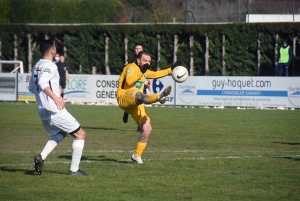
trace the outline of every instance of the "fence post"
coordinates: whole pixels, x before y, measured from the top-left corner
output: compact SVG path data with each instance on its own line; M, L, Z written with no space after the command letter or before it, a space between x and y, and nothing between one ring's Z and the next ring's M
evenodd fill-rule
M157 34L157 40L158 38L157 43L157 70L160 70L160 49L161 51L160 40L161 38L159 34Z
M258 35L257 46L258 44L257 51L257 75L260 75L261 65L261 51L260 53L261 49L260 51L261 47L261 43L260 41L261 33L259 33Z
M19 60L17 59L18 57L18 44L17 39L18 39L16 34L14 34L14 60ZM18 64L14 64L14 67L17 68Z
M124 62L125 64L128 58L128 53L127 55L128 47L128 40L126 36L125 37L124 41L125 47L125 62Z
M225 76L226 74L226 68L225 64L226 66L225 57L225 38L226 40L225 35L223 32L222 37L222 76Z
M110 75L111 74L108 64L109 57L108 53L109 45L109 39L106 35L105 33L105 71L106 75Z
M206 40L206 45L205 60L205 75L209 74L209 65L208 60L209 62L209 39L207 35L205 36Z
M177 54L178 44L178 35L175 34L174 37L174 44L173 59L173 63L176 62L177 58Z
M274 36L275 40L274 49L274 53L275 57L274 55L275 62L274 60L275 68L275 77L277 75L278 63L278 58L277 60L278 56L278 45L277 40L278 42L278 36L279 38L278 34L275 34Z
M193 52L193 45L194 39L192 34L190 37L190 44L189 42L190 46L190 75L193 76L194 74L194 67Z

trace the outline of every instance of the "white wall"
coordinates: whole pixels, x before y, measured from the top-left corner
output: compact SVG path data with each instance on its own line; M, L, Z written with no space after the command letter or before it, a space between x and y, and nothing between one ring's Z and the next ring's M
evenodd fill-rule
M251 15L246 14L246 22L254 23L257 22L300 22L300 15L289 15L271 14L249 14Z

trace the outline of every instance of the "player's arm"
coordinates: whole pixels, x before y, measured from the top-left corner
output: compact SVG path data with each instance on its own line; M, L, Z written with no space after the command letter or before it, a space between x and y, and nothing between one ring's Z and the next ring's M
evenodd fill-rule
M155 79L163 77L168 75L172 73L172 72L171 68L168 68L164 70L155 71L147 70L145 73L146 77L150 79Z
M178 66L182 65L182 62L179 60L177 60L172 66L172 67L162 70L156 71L146 70L145 73L146 77L150 79L153 78L160 78L168 75L171 74L173 69ZM149 70L150 65L148 68Z
M52 78L55 71L56 70L57 72L57 68L51 68L50 66L46 66L45 68L44 66L43 72L42 72L38 82L38 84L45 94L49 97L54 100L54 102L59 110L63 109L64 108L64 104L63 100L65 100L61 97L56 96L56 95L52 90L50 84L50 79Z
M121 89L123 89L125 79L126 73L126 67L124 67L122 72L120 76L119 75L118 84L118 90Z

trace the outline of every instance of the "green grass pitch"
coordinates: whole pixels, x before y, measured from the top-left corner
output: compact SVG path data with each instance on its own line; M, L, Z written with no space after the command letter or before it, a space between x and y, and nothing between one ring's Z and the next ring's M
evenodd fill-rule
M300 111L252 110L238 110L231 108L219 109L180 108L168 107L151 107L147 108L153 128L147 147L143 155L144 164L138 164L131 162L130 157L136 145L138 133L136 132L137 126L130 117L128 124L122 122L123 111L118 107L110 106L66 105L67 109L81 124L87 134L86 141L80 168L87 173L88 177L76 177L67 175L70 166L72 137L68 135L46 159L42 175L34 174L33 165L33 159L43 148L49 137L43 129L37 111L36 104L0 102L0 200L112 200L155 200L159 201L188 200L224 200L251 201L255 200L288 201L300 200Z

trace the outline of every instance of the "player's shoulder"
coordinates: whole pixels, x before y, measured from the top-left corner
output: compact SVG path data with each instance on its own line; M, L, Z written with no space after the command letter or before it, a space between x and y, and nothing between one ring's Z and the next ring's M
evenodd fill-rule
M40 63L41 61L40 66L43 66L44 72L45 70L49 72L50 72L54 70L57 70L57 65L51 61L49 60L42 59L41 58Z
M134 68L132 69L136 68L139 68L136 63L130 63L128 64L124 67L129 68Z

